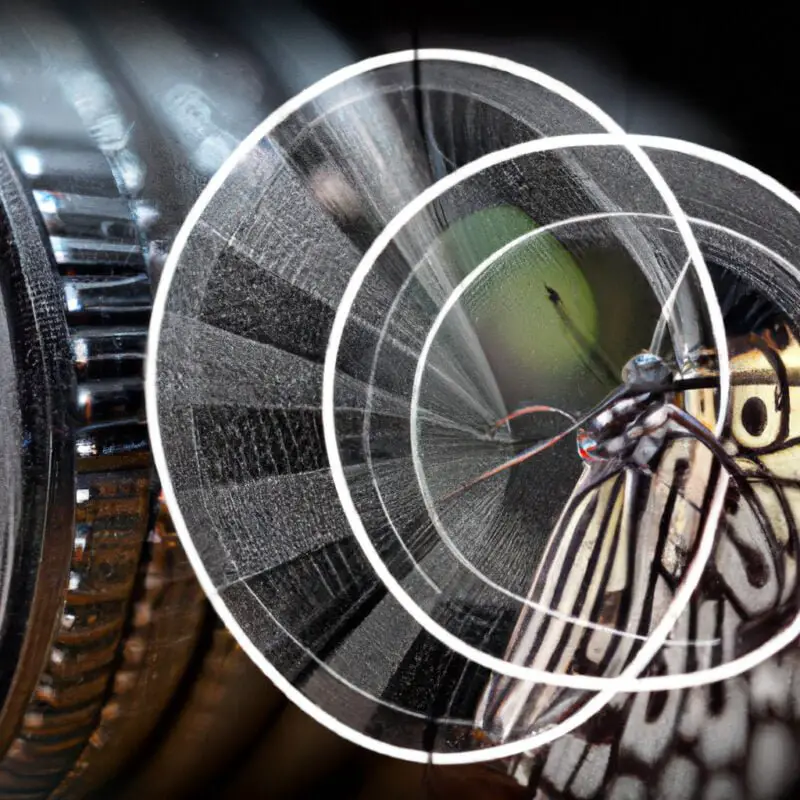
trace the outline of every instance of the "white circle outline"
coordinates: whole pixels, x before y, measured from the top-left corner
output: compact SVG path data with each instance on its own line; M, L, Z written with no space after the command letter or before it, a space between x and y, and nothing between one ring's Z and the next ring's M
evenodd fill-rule
M215 611L247 655L290 701L318 722L346 740L377 753L417 763L467 764L511 757L553 741L577 727L603 708L613 697L614 693L605 691L562 722L534 736L506 744L460 753L435 753L392 745L351 728L310 700L277 670L253 643L219 594L192 539L182 514L172 482L163 445L158 409L157 384L158 335L165 315L168 290L177 270L183 250L207 206L242 159L248 154L278 125L308 102L346 81L369 71L418 59L448 61L488 67L533 81L569 100L598 121L602 118L617 126L601 109L567 85L539 71L502 58L477 52L453 49L423 49L394 52L355 63L332 73L293 97L273 112L245 138L211 178L184 220L166 259L154 301L149 328L145 373L145 396L149 433L154 461L176 531L199 582Z
M779 182L752 166L723 152L678 139L648 135L630 134L629 137L637 142L644 148L679 153L715 164L754 182L769 191L800 214L800 200ZM762 648L731 662L706 670L704 683L721 681L735 677L757 666L770 656L785 648L800 636L800 611L793 621ZM693 672L675 676L664 676L650 684L650 690L677 690L696 686L692 680ZM598 696L607 696L607 702L619 691L630 691L624 684L624 674L613 681L623 684L618 690L605 688ZM702 536L699 544L702 549L705 542ZM633 683L638 684L642 679L635 678ZM726 477L723 483L727 484L728 475L722 471ZM797 268L792 265L796 273Z
M162 323L166 304L166 292L156 294L150 328L145 389L154 458L178 533L198 578L213 606L244 650L287 697L317 720L345 738L380 753L422 763L432 758L434 763L469 763L514 755L522 750L518 743L491 748L471 754L433 754L387 744L351 729L309 701L266 661L239 626L214 588L186 529L171 483L162 446L158 422L155 383L158 339L156 335ZM328 76L290 100L273 113L244 140L210 181L189 213L176 238L165 266L161 282L165 287L169 285L192 229L207 205L242 158L273 128L305 103L337 84L366 71L418 58L457 61L493 67L526 78L543 78L550 88L560 85L564 96L581 97L568 87L534 70L503 59L470 52L453 50L425 50L418 53L408 51L382 56L350 66ZM754 178L796 207L793 196L783 197L784 187L745 164L724 154L692 144L686 154L702 157L703 152L715 154L717 163ZM539 745L551 741L587 719L590 715L577 711L580 720L570 725L561 724L537 739ZM682 153L684 142L656 137L637 137L639 141L658 148L671 141L675 150ZM604 691L606 704L611 697ZM595 711L602 707L591 702ZM716 680L731 676L720 674Z
M724 428L728 411L730 380L726 333L710 274L684 214L664 180L635 142L637 137L621 132L554 136L526 142L493 152L468 163L424 190L394 217L375 239L349 280L334 319L327 348L323 371L322 404L323 431L332 476L344 512L354 534L371 566L398 602L416 622L449 648L489 670L511 677L560 687L599 691L613 687L622 690L644 667L635 672L631 668L636 659L616 677L608 678L552 673L530 667L524 667L490 655L466 643L439 624L414 601L385 565L367 533L349 490L339 452L336 434L335 401L336 362L347 319L362 283L378 258L399 231L423 208L461 181L488 168L522 156L559 149L606 146L622 147L634 156L659 191L688 250L710 310L712 332L719 352L720 408L716 428L717 436ZM651 632L638 655L649 653L648 662L666 640L679 615L683 612L700 580L711 551L701 541L696 552L706 557L693 561L664 616ZM726 484L729 477L725 472L720 480Z
M604 632L622 639L646 641L648 636L623 631L556 610L511 591L491 580L465 557L453 542L436 512L420 462L417 429L419 398L423 367L434 338L444 318L463 292L501 257L538 236L568 225L622 218L640 217L653 221L672 221L669 215L645 212L604 211L558 220L522 234L510 241L488 256L464 278L444 304L427 335L417 363L410 404L411 414L411 456L422 495L436 529L445 545L465 568L492 589L537 612L582 628ZM416 273L416 267L401 287L386 316L372 364L367 392L365 427L369 426L374 388L372 381L376 372L380 348L397 302L411 279ZM390 517L377 482L373 478L373 484L388 522L401 546L406 552L423 579L437 592L441 591L413 559L397 529ZM704 646L713 642L695 640L689 641L665 641L664 646ZM679 287L684 275L683 270L678 277L672 293ZM367 464L372 465L371 453L367 451Z
M551 223L520 235L496 251L475 267L457 286L439 311L424 341L415 373L410 404L411 412L411 439L412 461L424 500L435 526L451 551L478 577L484 579L483 573L466 560L451 541L435 509L420 459L417 432L419 396L425 363L434 339L446 316L464 292L502 256L540 234L575 221L591 220L621 216L639 216L655 220L672 220L668 215L645 212L605 212ZM750 669L774 655L783 645L773 646L774 638L744 655L716 667L684 672L634 678L626 691L633 693L700 686L722 679L717 676L734 669L734 676ZM782 265L785 271L793 274L795 280L800 282L800 271L784 257L751 237L720 224L692 217L686 217L696 228L704 227L719 231L733 238L737 238ZM643 638L629 633L619 631L559 612L508 591L485 578L489 586L548 616L590 629L610 630L610 634L625 638ZM700 646L704 642L690 641L687 645ZM785 633L776 635L779 642L784 642ZM747 662L744 670L737 667L740 661Z

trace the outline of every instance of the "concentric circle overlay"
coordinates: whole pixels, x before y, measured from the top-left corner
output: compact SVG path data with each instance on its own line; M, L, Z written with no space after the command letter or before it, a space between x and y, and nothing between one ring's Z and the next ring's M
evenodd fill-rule
M211 602L256 664L301 708L345 737L379 752L418 761L456 763L500 758L552 740L581 722L611 697L596 699L572 719L558 710L586 700L573 692L540 718L506 731L498 747L472 736L481 699L494 675L451 652L410 618L403 624L405 613L376 577L353 538L327 466L321 432L322 366L328 330L350 275L382 227L439 175L509 143L571 132L603 130L609 119L577 93L541 74L495 58L453 51L403 52L354 66L327 78L279 110L248 138L207 188L182 229L167 264L154 307L146 388L157 463L179 532ZM350 409L363 408L364 375L350 379ZM382 320L370 317L357 322L363 336L373 336ZM445 691L442 666L461 677ZM426 735L433 717L439 732L432 746ZM415 358L414 349L399 341L399 353ZM470 118L469 137L458 121ZM371 476L361 469L367 491Z
M416 476L432 521L454 556L484 583L527 606L528 621L537 612L585 629L600 631L612 637L643 639L648 638L599 624L587 618L569 616L528 598L520 597L495 584L466 559L453 542L437 511L435 493L431 491L421 455L419 411L421 406L419 397L432 346L441 327L462 296L505 255L548 232L546 228L540 228L522 235L482 262L458 285L439 311L426 337L415 372L411 405L411 449ZM686 688L722 680L748 670L770 657L791 642L797 630L795 619L778 635L744 654L713 667L702 666L710 658L701 652L719 641L714 639L689 641L675 639L672 635L663 644L684 653L670 674L641 677L632 680L626 691L652 691ZM751 273L760 276L762 290L777 276L783 292L786 285L800 285L800 271L787 259L788 247L784 247L785 256L751 237L716 223L689 217L690 224L702 250L713 249L717 256L724 254L731 269L734 263L747 264ZM671 220L666 215L643 215L635 213L609 212L591 218L646 216L664 230ZM552 227L557 228L586 220L565 220ZM685 658L691 646L699 650L694 659ZM727 641L723 647L728 653L734 649L733 641ZM694 596L693 603L699 607L704 599ZM785 308L788 317L794 309ZM683 197L679 189L676 196Z
M796 319L797 311L790 301L797 293L797 271L790 259L797 240L798 226L796 216L798 201L789 191L753 168L725 155L676 140L667 140L656 137L633 137L647 149L665 175L674 180L677 194L691 198L692 192L686 181L686 175L714 178L713 184L706 180L702 185L741 191L746 181L749 201L745 204L748 210L757 209L767 216L777 216L782 222L781 236L768 234L769 246L737 230L727 229L734 238L747 240L751 245L771 255L766 266L752 262L749 276L768 295L779 301L784 297L781 303L789 315ZM788 644L799 632L796 618L776 636L744 656L712 668L700 669L694 673L645 678L635 682L637 689L668 689L691 686L727 678L750 669ZM716 210L719 219L735 223L757 233L764 228L758 219L746 219L739 212L742 206L735 197L728 197L731 206L721 206ZM698 219L695 223L716 231L722 227L719 223ZM708 212L708 206L694 189L696 209ZM448 643L456 649L463 648L463 643L448 638ZM780 285L779 289L770 291L770 281ZM332 435L328 441L336 441ZM518 678L524 673L516 672ZM421 374L421 363L417 373ZM525 148L512 148L519 151Z
M634 675L628 667L617 677L610 678L576 674L572 672L555 673L498 657L461 639L420 606L385 562L359 512L350 490L341 455L336 418L336 378L339 368L339 347L362 285L384 250L419 213L462 182L496 166L539 153L572 149L596 152L598 148L617 148L625 152L638 145L630 144L635 138L620 134L584 134L556 137L524 143L477 159L444 178L413 201L381 232L352 277L336 314L326 354L323 391L323 420L328 456L339 497L354 533L372 567L406 611L425 629L456 652L486 668L517 679L585 689L601 689L610 685L622 690ZM723 391L728 382L726 340L724 327L713 287L693 235L683 214L674 221L684 240L708 305L714 345L719 346L721 391L724 413L718 414L715 431L722 432L727 414L727 393ZM695 559L688 568L673 601L636 657L644 658L657 652L690 599L702 576L705 562ZM713 538L716 525L705 524L703 534ZM666 205L676 206L674 196L667 198L659 191ZM703 541L698 550L710 554L709 544ZM664 183L663 178L652 181L659 190Z
M438 731L431 756L436 763L464 763L509 756L554 740L598 712L617 690L640 687L635 680L659 648L649 641L619 680L589 699L574 688L556 688L551 711L504 729L500 743L488 747L471 735L488 689L501 675L455 652L407 613L379 578L350 528L327 456L328 420L322 418L323 376L329 332L353 272L386 224L439 178L511 143L618 128L590 103L554 80L501 60L455 51L420 52L421 104L414 84L413 53L400 53L360 64L330 76L276 112L241 146L206 190L184 226L165 270L152 323L146 390L157 462L179 533L213 605L253 660L303 710L348 739L381 753L421 762L431 758L423 735L433 717ZM365 397L375 388L360 360L351 358L336 378L339 403L334 411L338 442L350 442L339 463L362 511L383 515L370 472L359 457ZM345 338L350 345L376 342L385 319L366 306L347 316ZM686 157L671 170L657 139L647 153L686 212L703 221L708 211L689 207L675 180ZM383 442L388 456L405 439L411 406L389 395L380 397L380 412L398 419L398 430ZM689 252L688 220L662 195L671 235ZM424 334L385 342L396 359L418 360ZM700 562L712 552L714 532L709 525L701 537ZM718 485L710 516L719 515L725 486ZM383 303L398 287L372 283ZM681 615L674 603L661 641ZM742 230L733 219L720 219L730 230ZM776 254L782 246L763 241Z
M455 458L460 450L451 430L442 426L441 418L459 404L458 392L453 393L453 383L464 398L471 395L457 383L457 371L447 369L459 360L461 345L471 350L463 358L469 361L475 342L460 327L455 311L465 297L477 297L474 313L496 325L510 315L510 302L516 303L518 294L523 292L524 329L528 329L527 339L545 335L545 358L558 344L557 339L529 318L537 303L537 281L548 279L552 284L570 287L563 277L572 267L563 248L589 240L595 244L609 235L637 233L636 244L646 244L645 233L656 233L656 241L670 230L670 218L662 214L654 215L641 212L610 212L606 211L549 223L518 236L476 266L454 289L441 305L429 329L415 366L409 406L411 417L410 430L409 467L398 470L393 462L391 472L378 462L372 464L373 479L388 521L404 553L411 557L419 528L402 524L409 515L410 500L398 486L402 483L412 486L418 483L422 493L417 505L425 507L424 516L432 521L443 547L437 548L428 546L420 561L414 563L414 569L424 580L417 585L413 595L420 605L427 600L440 604L447 593L439 586L443 581L453 585L460 596L457 620L447 619L447 606L441 618L445 628L450 621L464 629L463 616L480 617L485 608L496 609L504 604L511 606L513 617L527 613L526 624L530 630L548 618L582 629L595 631L609 636L642 641L649 638L639 632L628 632L595 622L590 615L575 616L506 588L510 573L523 572L526 588L536 570L525 555L536 536L537 520L548 516L549 509L562 501L537 485L543 473L535 473L527 480L532 484L528 492L508 500L501 491L507 485L496 476L493 481L499 484L496 506L505 502L520 506L524 511L522 525L506 524L503 530L504 541L498 542L495 535L498 526L495 517L487 514L488 491L477 496L463 495L442 506L449 519L443 521L437 500L448 496L448 490L458 486L460 477L470 478L481 471L481 459L472 452L483 446L489 456L489 465L506 459L498 457L497 442L479 442L470 437L469 428L465 428L464 448L470 451L470 458ZM444 276L447 265L427 258L418 264L398 292L386 316L379 341L391 341L396 327L408 324L408 319L415 314L415 290L427 294L428 286L448 284ZM669 318L669 300L679 296L687 280L685 251L673 255L674 270L666 286L658 287L665 275L651 276L657 288L662 288L667 301L649 304L652 308L661 308ZM575 345L569 343L557 361L546 370L539 369L532 384L540 402L551 402L548 392L564 372ZM376 426L369 423L374 404L380 417L381 390L375 388L383 349L378 347L372 359L364 437L381 439L380 420ZM580 386L592 380L580 358L584 355L579 352L575 378L568 382L566 391L561 390L562 400L571 394L574 403L573 380ZM448 341L442 346L438 363L431 363L431 347L447 323L455 318ZM445 434L438 443L425 448L420 427L429 425ZM427 404L420 401L420 394L427 375L439 391ZM633 309L626 325L645 331L644 341L649 342L645 318L637 319ZM518 373L529 363L535 370L539 365L528 356L513 361L513 372ZM465 587L472 580L477 588L473 604L469 607ZM571 439L566 445L571 460L581 464ZM687 328L692 309L682 301L683 323ZM561 473L561 463L557 461L544 466L544 471ZM386 561L391 548L382 535L382 560ZM514 273L506 280L514 289L501 291L505 272ZM669 640L666 645L687 648L687 642ZM407 566L402 561L393 568L395 574L404 572ZM618 371L610 376L613 389L619 382ZM539 303L539 317L546 317L548 308ZM551 190L546 198L551 210L555 202ZM546 327L559 324L552 312ZM545 648L539 648L539 655L543 661L549 657ZM681 242L676 230L672 230L673 245ZM642 562L649 562L642 543L640 554ZM571 668L573 676L582 674L580 665ZM581 573L572 582L579 586L585 578ZM454 338L459 341L458 349L448 346ZM542 502L537 502L537 491L546 495ZM497 312L486 311L493 301ZM479 194L478 190L464 192L468 196ZM495 419L503 414L504 410L496 410ZM695 642L693 646L702 647L703 642ZM563 670L571 669L565 660ZM428 250L429 254L437 252L435 247ZM421 312L416 309L417 324ZM480 217L473 213L468 219Z

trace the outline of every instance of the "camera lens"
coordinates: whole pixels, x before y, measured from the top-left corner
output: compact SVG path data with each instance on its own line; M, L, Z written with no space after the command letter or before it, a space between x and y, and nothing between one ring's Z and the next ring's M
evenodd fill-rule
M0 392L0 450L4 454L0 483L4 511L0 547L0 703L0 749L9 747L21 716L36 688L41 665L47 656L53 621L59 619L63 601L62 587L68 568L72 540L73 490L73 453L70 403L73 383L68 331L58 282L47 251L43 226L19 173L6 155L0 153L0 232L2 239L0 278Z

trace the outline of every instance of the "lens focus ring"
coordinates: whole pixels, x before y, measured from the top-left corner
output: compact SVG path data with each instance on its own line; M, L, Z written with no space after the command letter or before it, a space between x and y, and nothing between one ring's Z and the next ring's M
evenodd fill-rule
M83 784L95 785L128 757L156 722L191 654L205 609L201 593L158 500L144 416L143 365L151 298L150 281L130 207L125 199L60 190L56 175L34 175L32 192L19 192L32 217L38 212L41 251L47 253L53 292L59 299L60 309L35 297L32 304L64 321L72 368L61 386L52 386L66 407L61 433L71 446L72 470L58 477L71 493L71 503L59 509L62 532L45 526L42 559L35 582L62 588L61 608L57 610L54 638L42 648L53 623L43 619L34 627L32 612L25 639L39 641L39 675L25 708L6 707L2 729L11 729L21 711L21 723L0 764L0 792L24 790L30 796L67 795ZM180 646L154 655L153 635L165 627L154 615L170 592L170 626ZM150 687L145 708L140 696L158 657L163 681ZM64 541L69 536L68 564L64 564ZM48 163L44 153L38 163Z

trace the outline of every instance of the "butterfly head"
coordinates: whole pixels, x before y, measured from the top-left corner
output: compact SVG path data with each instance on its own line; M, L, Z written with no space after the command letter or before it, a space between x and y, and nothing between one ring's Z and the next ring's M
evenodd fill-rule
M642 352L630 359L623 368L621 376L624 384L641 388L662 388L668 385L672 379L672 371L661 357L649 352Z

